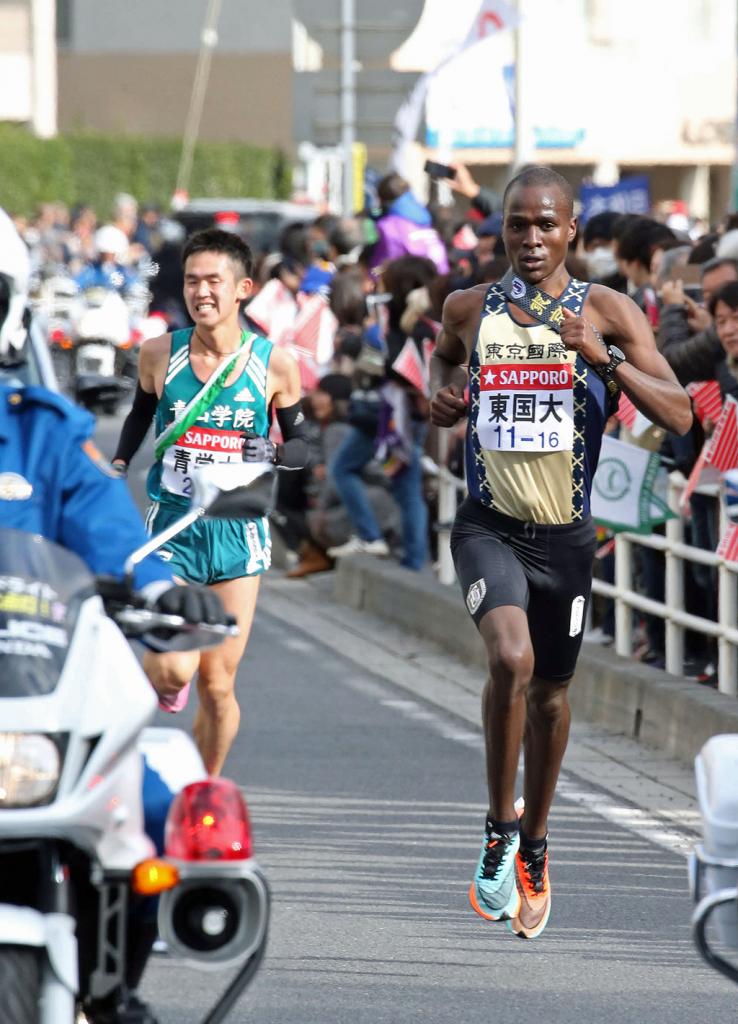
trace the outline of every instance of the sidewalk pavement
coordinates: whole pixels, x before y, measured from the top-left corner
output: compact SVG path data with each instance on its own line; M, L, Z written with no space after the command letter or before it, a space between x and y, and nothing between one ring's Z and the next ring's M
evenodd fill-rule
M569 690L573 717L607 728L691 765L705 741L715 734L738 732L738 699L643 664L619 657L612 650L584 643L577 672ZM480 680L486 668L485 651L456 586L445 587L431 576L407 571L396 564L368 556L355 556L339 560L333 579L333 596L336 603L379 617L412 634L432 641L454 658L480 669Z

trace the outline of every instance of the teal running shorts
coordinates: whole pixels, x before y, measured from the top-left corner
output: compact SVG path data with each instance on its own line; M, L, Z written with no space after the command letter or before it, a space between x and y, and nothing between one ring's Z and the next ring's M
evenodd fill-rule
M199 519L165 544L158 554L171 568L174 575L190 582L208 584L261 574L271 566L271 540L268 521L265 517L254 519ZM152 535L160 533L187 511L186 507L155 503L149 507L146 517L147 530Z

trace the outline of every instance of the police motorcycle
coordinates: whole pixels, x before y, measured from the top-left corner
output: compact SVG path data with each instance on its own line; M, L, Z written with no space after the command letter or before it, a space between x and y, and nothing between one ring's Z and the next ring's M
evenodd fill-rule
M692 934L699 953L711 967L738 985L738 733L712 736L705 744L695 760L697 792L703 824L703 842L696 846L690 857L690 888L696 905L692 918Z
M74 389L78 401L109 414L115 414L122 396L131 389L136 363L130 357L130 351L136 343L128 307L123 297L114 290L97 287L84 291L84 309L74 327L74 344L71 352Z
M261 463L209 467L193 478L193 502L184 516L129 557L124 581L93 577L78 556L39 536L0 529L0 999L3 1024L119 1024L149 1024L154 1018L127 988L131 960L137 959L135 915L147 897L158 897L158 931L172 954L200 968L236 972L202 1023L222 1022L255 974L265 951L269 913L269 888L253 856L248 810L238 787L224 778L208 778L194 743L181 730L146 728L157 708L157 699L127 640L139 637L158 650L187 650L216 645L236 627L193 623L148 609L130 588L135 565L200 516L235 518L266 514L274 493L273 467ZM142 773L153 769L175 794L166 818L163 855L159 857L143 826Z

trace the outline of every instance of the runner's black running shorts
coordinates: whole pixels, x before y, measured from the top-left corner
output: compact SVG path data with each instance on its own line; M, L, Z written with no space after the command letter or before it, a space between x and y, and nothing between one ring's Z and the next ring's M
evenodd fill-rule
M467 608L478 627L485 614L494 608L511 605L520 607L527 615L535 662L534 673L538 678L563 683L573 675L582 640L591 588L592 566L596 543L595 528L590 518L576 523L550 526L519 521L487 508L473 498L467 498L458 509L451 536L451 552Z

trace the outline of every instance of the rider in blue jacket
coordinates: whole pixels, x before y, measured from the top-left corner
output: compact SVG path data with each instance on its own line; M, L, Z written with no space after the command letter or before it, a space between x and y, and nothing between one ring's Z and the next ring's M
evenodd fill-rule
M37 533L77 553L94 574L122 577L126 558L149 539L125 483L93 444L94 418L58 394L40 386L17 386L2 381L4 367L15 368L22 362L27 330L26 302L29 265L27 250L7 215L0 208L0 527ZM207 586L173 584L171 570L155 555L150 555L135 568L133 584L159 611L182 615L190 622L226 623L227 619L219 597ZM138 909L129 923L129 936L136 930L127 968L127 985L135 990L157 931L146 907ZM144 813L147 832L160 848L164 820L171 795L155 772L144 766ZM127 1007L111 1006L109 1014L95 1016L95 1024L113 1024L133 1016L120 1017L118 1011L138 1011L141 1024L157 1024L133 992Z

